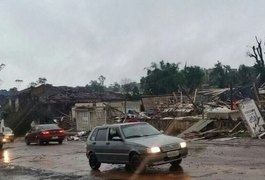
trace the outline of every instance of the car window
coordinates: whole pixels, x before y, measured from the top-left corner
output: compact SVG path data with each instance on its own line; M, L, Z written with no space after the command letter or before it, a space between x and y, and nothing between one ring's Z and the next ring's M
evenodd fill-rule
M44 124L46 125L40 125L36 127L39 129L59 129L58 125L54 124Z
M122 126L122 130L125 137L126 138L133 138L146 136L150 136L154 135L161 134L157 129L150 125L148 124L142 123L140 124L136 124L126 125Z
M91 135L90 140L95 141L95 138L97 133L97 129L95 129Z
M36 127L32 130L34 131L38 131L42 129L40 127Z
M31 132L35 132L36 131L36 127L32 127L30 131Z
M96 141L106 141L107 128L103 129L98 129L97 136L96 137Z
M118 128L110 128L108 134L108 140L110 140L110 141L114 139L112 138L121 138Z

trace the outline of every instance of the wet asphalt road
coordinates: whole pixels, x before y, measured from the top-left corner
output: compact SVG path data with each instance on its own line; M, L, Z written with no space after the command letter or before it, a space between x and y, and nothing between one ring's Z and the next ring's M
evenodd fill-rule
M245 179L250 179L265 180L265 140L258 140L245 138L226 141L215 140L213 141L197 141L189 144L190 151L188 156L182 163L180 167L173 169L168 165L157 166L148 168L145 173L138 175L133 174L126 171L123 165L114 165L102 164L100 171L93 171L89 168L88 161L85 155L85 143L77 141L66 142L62 145L54 144L40 146L36 145L26 146L24 142L18 140L13 143L5 144L3 150L0 151L0 179L3 180L17 180L54 179L82 179L147 179L158 180L175 179L182 180L197 179L201 180L214 179L224 179L228 180Z

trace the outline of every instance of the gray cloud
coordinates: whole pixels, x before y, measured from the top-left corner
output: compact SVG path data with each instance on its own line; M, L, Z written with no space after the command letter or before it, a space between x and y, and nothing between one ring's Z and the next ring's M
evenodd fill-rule
M0 77L3 81L0 88L10 88L16 86L15 79L24 79L21 89L25 87L31 82L36 80L40 77L46 77L49 83L56 85L82 86L97 78L101 75L105 75L107 83L119 82L123 78L128 78L137 81L146 73L144 68L149 67L151 62L158 62L162 59L171 62L192 65L199 65L207 68L212 67L218 61L236 67L241 64L252 65L254 61L246 57L247 45L253 45L255 35L264 38L265 26L263 20L265 13L263 9L265 2L261 1L239 0L228 1L218 0L169 0L165 1L159 0L132 0L128 1L120 0L102 0L98 1L82 0L66 0L50 1L22 0L18 1L11 0L7 1L0 1L0 61L8 66L0 73Z

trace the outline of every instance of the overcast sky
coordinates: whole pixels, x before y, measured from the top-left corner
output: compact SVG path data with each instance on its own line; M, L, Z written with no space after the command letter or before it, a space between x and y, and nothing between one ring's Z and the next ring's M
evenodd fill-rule
M0 0L0 62L7 65L0 73L1 84L0 89L8 89L16 86L20 89L25 88L40 77L48 78L46 82L54 85L83 86L87 84L92 80L96 80L101 75L105 76L107 85L116 81L120 83L124 77L139 82L140 78L146 74L145 67L149 67L151 63L163 60L170 62L192 65L197 65L207 68L213 67L219 61L236 69L240 64L253 65L254 61L245 55L249 49L248 45L255 45L255 35L265 40L265 1L259 0L168 0L40 0ZM24 82L20 85L15 83L15 79L20 79Z

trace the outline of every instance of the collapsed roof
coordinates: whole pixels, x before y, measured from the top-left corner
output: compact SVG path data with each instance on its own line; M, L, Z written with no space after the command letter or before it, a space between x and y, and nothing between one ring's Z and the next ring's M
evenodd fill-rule
M44 84L37 87L31 87L18 92L14 95L17 97L28 96L33 97L37 97L40 102L45 103L53 103L74 102L91 102L106 101L123 100L123 95L119 93L117 93L106 91L98 93L99 92L92 92L87 89L88 88L82 87L77 87L57 86L58 87L47 84Z

